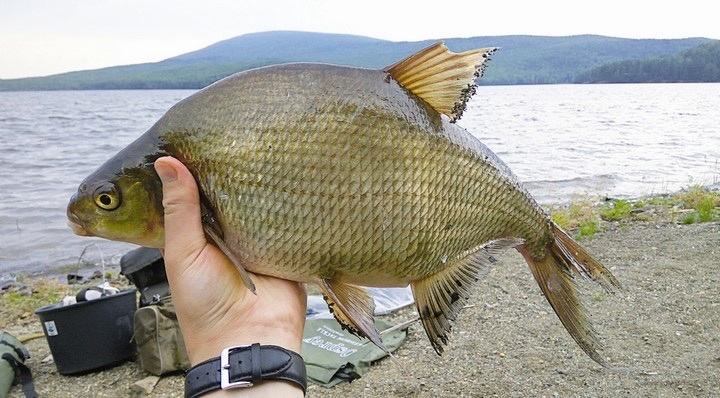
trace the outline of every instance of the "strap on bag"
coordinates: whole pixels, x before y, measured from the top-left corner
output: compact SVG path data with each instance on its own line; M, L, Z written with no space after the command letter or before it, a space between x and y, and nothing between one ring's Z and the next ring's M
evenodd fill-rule
M7 352L2 355L2 359L7 361L19 377L25 397L28 398L37 398L37 394L34 387L31 371L22 361L30 357L29 352L22 346L18 347L9 343L9 342L0 339L0 343L8 346L12 348L16 354L18 358ZM19 357L22 360L18 360Z

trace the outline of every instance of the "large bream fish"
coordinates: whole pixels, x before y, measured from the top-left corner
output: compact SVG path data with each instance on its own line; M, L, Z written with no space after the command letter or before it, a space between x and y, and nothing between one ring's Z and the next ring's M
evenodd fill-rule
M152 165L157 158L171 154L187 166L200 186L206 234L236 263L249 289L255 289L245 270L319 285L340 323L382 346L381 339L372 322L373 301L361 286L405 286L410 284L423 325L434 349L441 354L453 321L464 304L483 269L491 266L498 251L512 246L524 256L540 288L570 334L591 358L606 366L598 351L600 344L580 302L572 275L581 274L612 290L619 286L615 278L550 219L508 168L491 150L457 124L493 49L481 49L453 54L440 42L382 70L304 63L278 65L243 71L215 83L173 106L155 125L84 180L68 205L69 224L77 234L130 242L149 247L164 246L162 187Z

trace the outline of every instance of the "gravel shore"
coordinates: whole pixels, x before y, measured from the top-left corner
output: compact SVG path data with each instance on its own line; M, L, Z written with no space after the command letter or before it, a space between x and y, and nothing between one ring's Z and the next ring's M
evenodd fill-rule
M671 222L632 222L625 225L611 224L609 229L581 243L614 273L625 289L617 295L606 295L598 288L588 285L586 305L605 346L603 354L616 369L602 368L586 356L564 329L545 300L520 255L509 250L478 288L453 329L448 347L441 358L434 353L420 325L416 323L410 327L408 337L395 354L397 361L383 359L359 380L327 389L311 385L308 397L707 397L720 397L720 223L681 225ZM42 397L136 397L129 386L148 375L134 362L82 376L60 376L52 362L44 360L50 353L44 337L27 342L33 358L27 361L33 372L38 393ZM181 397L183 389L182 374L162 377L148 397ZM18 336L42 332L39 321L32 316L12 323L5 329ZM414 310L408 309L392 316L394 323L414 317ZM22 390L16 386L11 391L10 398L22 397Z

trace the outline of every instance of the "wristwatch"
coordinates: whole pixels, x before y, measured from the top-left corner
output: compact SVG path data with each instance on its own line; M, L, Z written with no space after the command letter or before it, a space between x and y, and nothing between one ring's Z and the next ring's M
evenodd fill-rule
M200 363L188 370L185 377L185 398L192 398L198 397L208 392L220 389L224 390L245 387L252 387L254 384L269 380L283 380L294 383L301 387L304 394L307 390L307 380L305 363L300 355L278 346L270 345L261 345L256 343L251 345L235 346L223 349L220 356Z

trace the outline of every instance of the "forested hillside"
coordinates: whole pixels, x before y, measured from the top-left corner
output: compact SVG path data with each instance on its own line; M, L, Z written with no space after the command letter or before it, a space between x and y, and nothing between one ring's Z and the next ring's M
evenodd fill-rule
M640 40L588 35L561 37L527 36L494 36L463 38L436 39L414 42L394 42L359 36L302 32L281 31L249 34L222 41L202 49L159 62L65 73L51 76L4 80L0 80L0 90L63 90L86 89L198 89L233 73L251 68L272 64L290 62L322 62L373 68L380 68L393 63L439 40L444 40L451 50L458 51L481 47L500 47L480 83L485 84L537 84L570 83L581 81L588 71L606 64L623 61L634 62L649 59L662 59L713 41L703 38L660 40L644 39Z
M632 60L609 63L593 69L575 79L575 83L618 83L641 82L720 82L720 41L715 41L683 51L676 55L647 59Z

